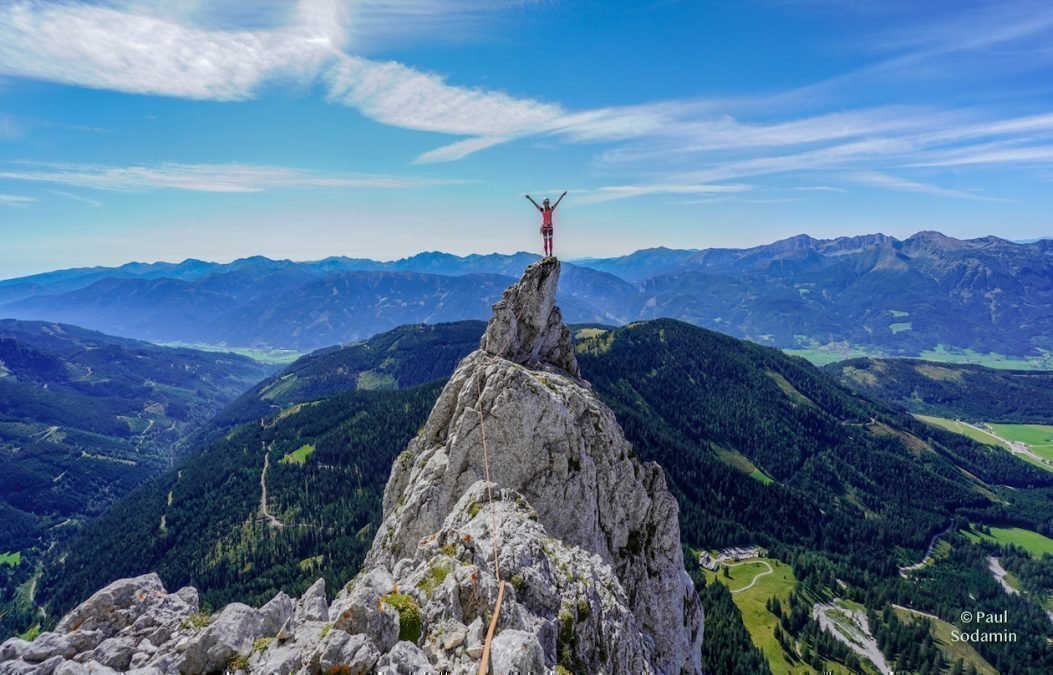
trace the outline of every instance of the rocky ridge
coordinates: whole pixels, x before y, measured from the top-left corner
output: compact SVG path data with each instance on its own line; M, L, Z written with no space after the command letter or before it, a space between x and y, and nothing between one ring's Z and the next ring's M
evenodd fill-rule
M497 304L479 349L464 359L442 393L422 431L395 463L384 497L383 520L361 573L328 601L322 579L297 600L281 593L258 610L235 602L214 616L200 614L194 588L167 593L156 574L115 582L72 611L50 632L30 643L14 638L0 645L0 673L70 674L127 672L154 675L201 673L476 673L500 586L494 571L495 548L505 593L490 654L493 673L701 673L702 611L683 564L675 500L666 488L661 468L638 460L612 413L580 378L569 332L554 301L560 265L551 257L530 266ZM483 463L483 425L489 452L493 510L489 505Z

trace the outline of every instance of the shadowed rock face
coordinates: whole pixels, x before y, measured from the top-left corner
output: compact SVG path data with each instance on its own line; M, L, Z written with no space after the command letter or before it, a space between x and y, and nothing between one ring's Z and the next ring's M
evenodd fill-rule
M560 264L552 257L531 265L496 305L479 350L464 359L442 393L422 431L396 461L384 496L384 518L362 572L327 604L322 580L297 601L281 594L258 610L235 602L208 622L195 619L196 595L190 588L168 596L155 575L115 583L72 612L40 646L10 640L0 648L0 672L21 672L50 657L68 663L140 667L150 674L201 673L242 670L254 673L322 673L344 668L350 673L477 673L487 623L494 612L500 582L494 568L495 547L505 591L492 649L494 673L552 673L559 664L576 673L701 673L702 610L683 565L675 500L668 491L660 466L638 461L612 413L581 379L568 331L554 302ZM494 504L490 506L484 471L481 423L486 426Z

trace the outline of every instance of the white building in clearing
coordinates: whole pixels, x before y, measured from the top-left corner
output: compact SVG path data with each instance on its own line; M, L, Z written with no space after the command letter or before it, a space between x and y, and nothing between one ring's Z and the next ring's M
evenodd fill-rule
M767 554L767 550L758 546L751 547L732 547L721 550L716 556L704 551L699 553L699 564L704 568L713 571L717 571L722 563L735 562L762 557Z

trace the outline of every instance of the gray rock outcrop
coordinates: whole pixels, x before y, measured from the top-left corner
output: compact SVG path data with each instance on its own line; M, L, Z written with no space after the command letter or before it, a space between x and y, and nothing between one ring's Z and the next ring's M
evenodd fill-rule
M702 611L682 561L676 505L658 465L639 462L612 413L581 379L570 334L554 301L560 263L550 257L530 266L497 304L479 349L464 359L440 395L424 428L395 463L384 495L383 518L362 571L329 602L321 579L297 600L281 593L258 610L235 602L211 618L198 613L197 593L191 588L168 594L155 574L114 582L68 614L54 630L29 643L14 638L0 645L0 672L130 672L153 675L232 672L316 675L320 673L476 673L502 581L504 593L491 652L492 673L554 673L559 665L573 673L688 675L701 672ZM483 456L484 426L491 470L487 484Z

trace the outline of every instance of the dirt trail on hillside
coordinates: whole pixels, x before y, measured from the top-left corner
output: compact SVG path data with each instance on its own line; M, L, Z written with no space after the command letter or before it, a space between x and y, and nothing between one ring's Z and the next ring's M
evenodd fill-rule
M269 512L267 504L267 490L266 477L269 466L269 456L271 448L268 444L265 453L265 462L260 476L261 496L259 511L259 516L268 522L271 527L281 528L285 525L277 518Z
M736 563L725 563L725 567L734 567L749 564L763 564L768 570L758 573L749 584L741 588L729 591L732 593L739 593L748 590L753 587L760 578L772 574L773 570L770 564L762 560L754 560L750 561L743 561Z

